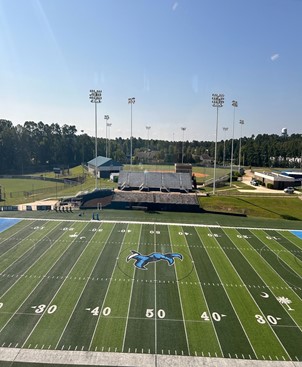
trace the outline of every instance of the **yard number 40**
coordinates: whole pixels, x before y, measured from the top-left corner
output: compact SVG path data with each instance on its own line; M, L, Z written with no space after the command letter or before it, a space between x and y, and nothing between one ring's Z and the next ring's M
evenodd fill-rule
M218 312L212 312L212 314L211 315L213 320L217 322L221 321L222 316L223 317L225 317L227 316L223 314L219 314ZM201 315L201 319L203 319L205 321L210 321L210 317L206 311L204 311Z

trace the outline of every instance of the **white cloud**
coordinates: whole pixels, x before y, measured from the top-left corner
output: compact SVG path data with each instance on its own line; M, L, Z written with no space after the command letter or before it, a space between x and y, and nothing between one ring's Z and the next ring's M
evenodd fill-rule
M178 2L174 2L173 6L172 7L172 11L175 11L178 6Z
M275 54L274 54L270 57L272 61L278 60L277 59L281 56L277 53Z

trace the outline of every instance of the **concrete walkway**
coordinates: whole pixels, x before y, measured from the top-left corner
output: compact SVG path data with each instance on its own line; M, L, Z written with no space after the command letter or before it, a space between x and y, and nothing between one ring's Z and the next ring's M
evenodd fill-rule
M94 352L82 351L67 351L45 350L35 350L15 348L0 348L0 361L21 362L34 363L57 364L79 365L92 366L149 367L198 367L202 366L207 367L302 367L302 362L287 361L275 361L247 360L220 358L192 357L143 354L123 353Z

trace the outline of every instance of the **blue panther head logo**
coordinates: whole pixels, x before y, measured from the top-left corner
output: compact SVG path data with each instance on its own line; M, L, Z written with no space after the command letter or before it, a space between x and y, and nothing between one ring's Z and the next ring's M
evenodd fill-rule
M143 270L147 270L146 265L150 263L151 262L156 262L162 260L163 260L167 261L169 266L173 265L174 263L174 259L177 258L181 260L184 259L182 255L178 253L168 253L164 254L157 252L152 253L148 255L143 255L136 251L132 250L132 254L130 254L127 258L127 262L132 259L136 260L135 261L134 266L139 269Z

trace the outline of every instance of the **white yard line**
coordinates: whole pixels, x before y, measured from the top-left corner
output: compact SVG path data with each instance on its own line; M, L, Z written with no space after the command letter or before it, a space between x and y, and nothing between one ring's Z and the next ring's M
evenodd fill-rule
M161 226L159 225L168 226L166 225L173 226L183 226L194 227L217 228L233 228L253 230L264 230L287 231L295 231L298 229L282 228L270 228L266 227L262 228L258 227L249 227L241 226L243 227L229 226L222 226L218 224L211 224L189 223L163 222L137 221L119 220L121 221L113 220L100 220L95 222L99 223L112 223L139 224L156 225ZM49 221L72 222L94 222L96 221L90 220L66 219L61 219L63 218L57 219L50 218L46 220ZM19 218L17 219L25 220L41 221L45 221L45 218ZM17 218L7 218L10 219L15 219Z
M28 224L12 234L12 235L7 238L3 238L3 239L0 243L0 245L6 241L10 240L11 238L15 236L20 232L26 229L31 225L30 223ZM14 246L10 247L9 250L8 250L0 255L0 259L3 255L4 256L8 253L6 252L13 250L17 245L18 247L19 243L18 241ZM28 237L33 233L31 231L28 236L24 238L21 239L21 241L25 240ZM6 229L10 229L12 227L10 227Z
M237 313L236 309L233 304L231 299L224 285L222 285L223 288L227 297L234 312L237 318L238 322L239 322L244 333L256 357L258 358L256 351L254 349L253 345L250 340L248 335ZM215 265L212 260L211 257L206 249L205 249L214 269L221 284L223 284L223 282L221 280L219 273L216 268ZM218 241L215 237L213 237L216 242L220 248L220 245ZM201 240L199 233L198 234L200 240L203 244L202 238ZM228 261L230 261L228 257L227 256Z
M95 267L106 245L106 243L105 243L103 248L96 260L92 270L91 271L83 287L79 297L73 308L72 312L70 314L68 321L67 321L63 330L56 344L55 349L57 348L63 335L64 335L66 329L75 311L80 300L82 295L84 292L92 274ZM85 251L87 248L94 238L96 236L97 232L94 232L93 236L91 238L85 248ZM110 234L111 234L114 227L112 227ZM72 267L71 271L73 269ZM81 257L82 253L80 256Z
M207 310L208 315L210 315L211 314L209 306L202 287L202 284L198 276L197 269L196 271L195 261L194 264L194 268L196 279L199 280L200 288ZM211 323L213 328L214 334L215 332L216 339L220 349L221 355L224 356L224 355L219 338L216 331L215 324L212 320L212 318L210 318ZM191 255L191 259L193 259L192 253L189 245L186 238L186 240L187 248ZM200 239L199 233L196 231L197 234ZM204 245L201 239L200 240L204 247Z
M255 270L253 266L244 255L239 248L237 248L245 259L249 262L250 266L252 267L255 272L271 292L273 294L276 296L274 290L273 290L269 287L268 286L259 273ZM271 269L281 281L287 284L285 281L275 269L259 254L264 261L266 262L267 266L271 268ZM292 319L292 314L290 313L286 307L283 307L285 311L293 321L296 325L302 332L302 328L300 324L299 326L293 318ZM292 290L289 288L287 289L289 289L301 300L300 296ZM257 237L259 241L260 241L265 245L261 240ZM285 350L286 350L281 342L280 340L280 342L281 344ZM247 239L243 239L247 242L249 241ZM227 234L226 235L229 237Z
M133 267L133 275L131 287L129 300L128 305L126 320L124 332L124 334L122 348L121 350L124 351L125 342L126 338L128 323L130 311L132 298L133 288L135 277L136 269L137 268ZM137 245L137 250L139 250L139 245L141 237L142 230L142 226L140 226L140 232L139 239Z
M156 269L156 261L154 264L154 288L155 298L154 302L155 306L154 311L154 318L155 324L154 322L155 332L155 354L157 357L157 289L156 284L157 286ZM156 225L154 222L154 252L156 252ZM157 358L156 361L157 363Z
M285 285L286 283L287 288L292 290L291 291L301 300L302 300L300 296L295 292L294 292L293 288L296 288L301 289L297 286L293 285L289 285L281 276L272 266L262 255L263 254L259 253L259 257L260 255L261 257L266 264L276 275ZM266 247L272 252L275 252L276 256L278 256L277 250L276 252L271 250L255 233L255 237ZM300 277L300 274L298 274L284 261L287 266L298 276L296 277ZM271 288L272 287L268 287L272 293L274 293ZM246 242L249 244L247 240ZM252 247L251 244L250 246Z
M18 311L21 307L31 295L39 285L44 279L44 277L41 278L41 279L30 293L26 298L21 304L18 308L12 315L11 317L0 330L0 334L2 331L14 316L14 315L18 313ZM39 257L29 268L28 268L26 272L28 272L41 258L43 256L54 246L55 242ZM6 292L1 295L1 298L13 288L16 284L19 280L24 278L28 275L23 275L25 276L20 276L17 281L17 282L13 283L10 288L7 289ZM65 250L57 260L51 267L48 271L47 274L53 268L69 247L68 246ZM62 236L60 236L56 241L56 243L59 239L59 238L63 236L64 232L63 231ZM70 242L73 243L73 242L74 241Z
M126 366L130 365L136 367L169 367L173 365L173 367L183 367L185 364L187 367L208 366L226 366L231 367L244 366L248 367L252 366L267 367L302 367L302 362L286 361L282 362L278 361L244 360L236 359L214 358L195 357L173 356L144 354L122 353L110 353L90 352L86 351L80 352L71 351L37 350L14 348L0 348L0 360L5 361L41 363L81 364L86 365ZM112 223L147 224L156 226L164 225L215 228L235 228L253 230L265 230L290 231L290 229L256 228L248 227L237 227L214 225L185 223L167 223L145 222L103 220L98 223ZM54 221L79 222L79 220L49 219ZM45 219L29 218L21 218L22 220L45 221ZM81 222L92 222L85 220L81 220Z
M191 354L190 349L187 332L186 323L184 315L183 305L182 302L181 295L179 287L179 281L176 280L178 279L177 272L177 265L175 262L174 269L175 276L178 292L178 294L180 302L182 317L183 324L186 338L186 340L188 351L189 357ZM170 233L169 227L168 226L169 239L171 247L172 252L174 252L172 243Z
M267 323L273 333L278 341L279 341L280 345L283 349L287 356L287 357L291 358L283 344L279 338L271 324L272 323ZM248 287L245 287L245 288L249 294L251 299L255 302L254 303L258 309L260 314L263 314L261 307L258 304L249 290ZM263 282L267 288L269 288L266 283L257 272L253 267L252 265L241 252L239 248L236 246L235 246L242 255L247 261L251 267L252 267L255 272ZM245 284L243 280L238 273L231 261L225 253L224 254L228 260L234 271L241 280L243 285L244 284ZM230 238L227 233L225 233L226 235L230 240L233 244L233 242Z
M6 269L5 269L1 272L2 274L6 272L6 270L19 260L21 257L25 255L34 248L35 248L37 242L38 243L44 239L40 238L35 242L33 242L33 245L29 248L25 252L21 254L19 258L16 259L8 265ZM3 256L7 256L7 253L10 251L14 251L15 247L21 245L21 242L25 241L33 234L33 230L29 235L24 238L21 239L20 242L18 242L7 251L2 254L1 254L0 258ZM49 230L48 231L44 237L44 238L48 237L47 235L60 225L58 224L53 228L52 228Z
M52 298L48 304L45 310L46 310L53 301L65 283L68 278L69 280L69 276L78 262L79 260L86 250L88 246L87 244L84 249L77 259L67 275L65 276L63 281L60 286L56 291ZM38 321L35 325L32 330L27 337L23 344L23 346L25 345L27 341L30 337L38 325L41 321L45 313L45 311L41 316ZM81 230L82 233L87 226L87 225ZM87 278L87 283L89 279L90 278ZM75 240L72 241L72 242L73 243Z
M100 311L98 317L91 339L88 350L90 350L99 322L103 311L106 300L110 286L112 282L112 277L115 271L120 254L123 244L123 240L122 242L120 245L120 246L117 258L110 277L109 283L107 287L106 291ZM114 225L108 237L109 239L111 235L115 226ZM126 231L122 239L124 240L126 233ZM103 249L104 251L104 249L108 243L107 244L107 240L106 243Z

